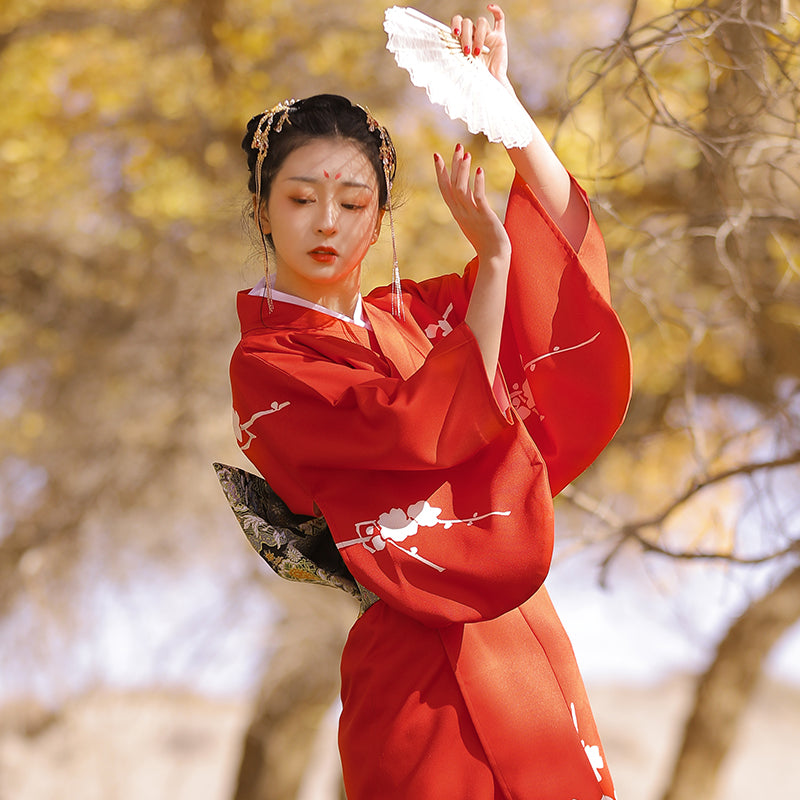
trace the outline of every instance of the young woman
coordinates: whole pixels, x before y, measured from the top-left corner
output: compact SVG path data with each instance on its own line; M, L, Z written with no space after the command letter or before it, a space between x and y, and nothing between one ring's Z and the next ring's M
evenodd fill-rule
M367 111L333 95L283 103L251 120L243 145L249 156L255 217L273 265L263 281L237 298L242 337L232 359L231 376L237 435L241 448L293 513L325 518L338 557L358 585L366 609L351 630L342 656L341 758L349 800L600 800L615 793L572 649L542 585L549 568L553 539L553 496L590 464L616 431L626 411L630 383L628 342L611 307L603 242L584 195L539 134L527 148L508 151L516 170L504 225L486 202L483 173L459 144L448 164L437 154L433 164L442 196L477 255L463 273L360 293L361 261L379 234L394 175L394 151L388 134ZM490 71L509 93L503 13L490 5L493 22L455 17L451 26L465 48L478 53L486 46Z

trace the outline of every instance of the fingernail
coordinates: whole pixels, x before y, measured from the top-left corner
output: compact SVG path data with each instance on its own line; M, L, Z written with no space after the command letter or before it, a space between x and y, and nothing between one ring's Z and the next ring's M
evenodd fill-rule
M464 46L464 53L465 55L469 55L471 51L471 50L469 46Z
M478 47L474 47L472 52L474 56L478 56L480 53L481 49Z
M458 28L454 28L454 32L453 30L455 36L460 36L460 29Z
M438 153L434 153L433 156L434 160L438 165L439 159L439 155Z
M478 167L476 171L476 174L482 174L483 172L482 167Z
M462 147L461 143L457 143L456 147L456 151L460 151L462 148Z

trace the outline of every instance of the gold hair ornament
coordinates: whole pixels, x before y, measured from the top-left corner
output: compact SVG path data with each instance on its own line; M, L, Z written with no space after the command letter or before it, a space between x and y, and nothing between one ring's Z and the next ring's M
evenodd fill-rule
M264 249L266 280L266 295L270 314L273 310L273 306L269 276L269 256L261 221L261 191L262 169L269 147L269 136L271 131L280 132L284 124L291 124L290 113L295 107L296 99L292 98L281 102L272 108L264 112L252 139L251 148L258 151L255 169L255 201L257 222ZM383 169L387 190L387 206L389 217L393 256L392 281L392 314L399 319L405 318L391 202L392 176L396 166L394 153L387 130L376 119L366 106L358 106L365 114L369 130L373 133L377 131L380 141L379 153Z
M387 190L387 206L389 217L393 256L392 283L392 315L401 320L405 318L400 276L393 219L391 194L392 186L391 176L396 168L394 151L390 143L390 138L385 127L379 123L367 107L358 105L365 114L370 132L378 132L381 142L379 152L384 172Z
M258 151L255 169L255 214L264 252L266 283L265 289L269 313L273 311L271 284L269 276L269 254L261 219L261 195L262 169L269 147L269 136L271 131L280 132L285 124L291 124L288 113L293 110L297 100L293 98L282 101L263 113L252 139L251 148Z

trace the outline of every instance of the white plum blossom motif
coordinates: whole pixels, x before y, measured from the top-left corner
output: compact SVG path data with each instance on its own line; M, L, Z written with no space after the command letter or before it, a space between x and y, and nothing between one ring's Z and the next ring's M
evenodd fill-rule
M380 536L385 539L397 542L403 541L409 536L416 534L420 526L427 527L435 527L439 522L438 517L442 510L429 505L427 501L421 501L409 506L407 513L397 507L380 515L377 521Z
M431 528L441 525L446 531L456 524L465 524L469 526L478 521L494 515L507 517L512 512L504 511L493 511L479 516L476 512L470 519L440 520L442 509L431 506L425 499L411 504L406 511L396 507L379 515L377 520L359 522L354 526L358 537L336 544L340 550L360 543L369 553L376 553L385 549L387 544L391 545L440 572L446 569L423 557L416 546L412 546L407 549L397 544L418 533L420 527Z
M511 403L521 420L527 419L532 413L536 413L540 420L545 418L538 413L529 383L525 379L520 383L514 383L511 388L509 395Z
M525 420L534 412L541 422L546 418L538 411L528 380L523 379L522 383L513 383L510 395L511 403L521 420ZM538 362L547 358L584 347L595 341L600 335L599 330L595 335L583 342L567 347L554 346L552 350L534 358L524 364L523 369L533 372Z
M256 420L264 416L273 414L291 404L289 401L281 403L274 401L268 409L257 412L245 423L241 423L237 411L233 408L233 424L234 430L240 449L243 451L247 450L255 437L257 435L249 430Z
M445 310L441 319L436 323L432 323L425 328L425 335L431 340L435 339L441 331L443 338L453 331L452 325L446 320L453 309L453 305L451 302Z
M581 743L598 782L603 779L598 770L604 768L604 761L598 745L587 745L582 738ZM580 732L578 726L575 704L571 702L570 706L574 725L577 733L580 737Z
M595 335L588 339L575 345L567 347L554 346L552 350L537 357L529 361L524 365L524 369L534 370L536 363L546 358L574 350L584 347L592 343L600 336L599 330Z

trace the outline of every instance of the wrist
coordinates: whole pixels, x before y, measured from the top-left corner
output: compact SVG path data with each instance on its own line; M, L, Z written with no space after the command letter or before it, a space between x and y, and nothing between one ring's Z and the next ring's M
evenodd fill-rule
M508 247L493 251L485 251L477 253L479 266L483 272L487 271L498 274L506 274L510 271L511 255L511 248L510 245Z
M496 79L501 85L513 98L518 100L516 92L505 70L501 75L495 75Z

